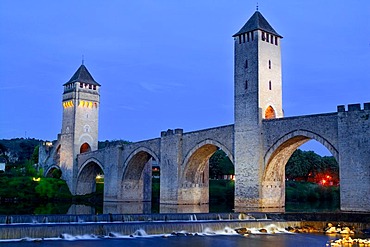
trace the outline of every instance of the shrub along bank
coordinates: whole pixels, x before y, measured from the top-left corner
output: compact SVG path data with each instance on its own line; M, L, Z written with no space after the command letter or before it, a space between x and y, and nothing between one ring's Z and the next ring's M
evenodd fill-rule
M0 188L0 198L2 202L29 201L57 201L70 200L72 196L66 183L66 182L60 179L52 178L19 177L5 176L0 176L0 184L2 185Z

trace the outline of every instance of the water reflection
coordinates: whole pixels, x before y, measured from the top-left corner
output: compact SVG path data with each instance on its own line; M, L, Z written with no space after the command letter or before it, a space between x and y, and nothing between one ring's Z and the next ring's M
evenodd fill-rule
M95 207L84 205L78 205L72 204L69 208L67 214L97 214L97 211Z
M104 202L103 210L104 214L150 214L151 212L151 202Z
M208 204L194 205L176 205L160 204L160 213L209 213L209 206Z
M35 204L29 203L12 203L0 204L0 215L39 215L62 214L90 214L94 215L101 214L139 214L162 213L219 213L242 212L324 212L332 212L339 211L339 203L287 203L285 208L267 208L263 209L259 208L235 208L231 205L219 203L220 204L184 205L172 205L164 204L156 205L149 202L106 202L99 204L93 204L87 205L64 203L59 202L59 203Z
M104 202L103 207L103 213L106 214L148 214L152 213L152 207L151 202ZM209 204L197 205L174 205L162 204L158 207L160 207L159 213L209 213ZM68 214L98 214L96 208L92 206L80 205L71 205L68 211Z

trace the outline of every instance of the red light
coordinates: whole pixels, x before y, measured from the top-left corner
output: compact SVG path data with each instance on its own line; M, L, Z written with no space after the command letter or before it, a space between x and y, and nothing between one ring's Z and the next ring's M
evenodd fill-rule
M327 181L323 179L322 181L321 181L323 185L327 182Z

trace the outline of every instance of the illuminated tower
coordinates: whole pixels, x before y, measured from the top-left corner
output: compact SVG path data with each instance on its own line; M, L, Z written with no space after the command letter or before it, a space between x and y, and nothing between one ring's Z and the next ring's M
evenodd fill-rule
M257 10L240 30L234 36L234 86L235 150L235 173L237 181L235 191L235 206L252 205L260 207L259 195L261 191L258 181L252 180L260 176L263 155L261 152L263 144L261 140L262 129L261 127L263 119L267 119L283 117L282 102L281 50L280 43L282 36L276 32L258 10Z
M63 111L62 128L60 138L60 167L62 171L62 178L67 181L67 183L72 193L75 194L76 189L73 181L76 181L77 174L76 159L77 155L81 153L97 150L98 148L98 118L100 98L100 84L95 81L85 66L82 64L74 74L69 81L64 84L63 101L62 99Z

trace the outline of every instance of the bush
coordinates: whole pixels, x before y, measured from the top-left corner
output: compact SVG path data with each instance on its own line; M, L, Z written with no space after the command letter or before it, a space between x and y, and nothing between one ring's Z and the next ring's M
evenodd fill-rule
M71 194L65 181L59 179L51 178L42 178L38 183L38 184L35 188L36 193L37 193L40 198L49 199L57 198L59 199L63 199L70 198Z
M325 202L323 201L334 202L339 201L339 187L335 186L322 186L315 183L306 182L286 181L286 202L314 202L318 201Z
M49 178L41 178L40 181L34 181L32 177L22 177L0 176L0 182L2 185L0 188L0 198L6 198L11 200L22 201L48 200L55 200L66 199L71 198L71 194L67 185L65 181L59 179Z
M232 180L210 180L209 183L209 197L210 201L219 202L227 202L234 201L235 182Z

